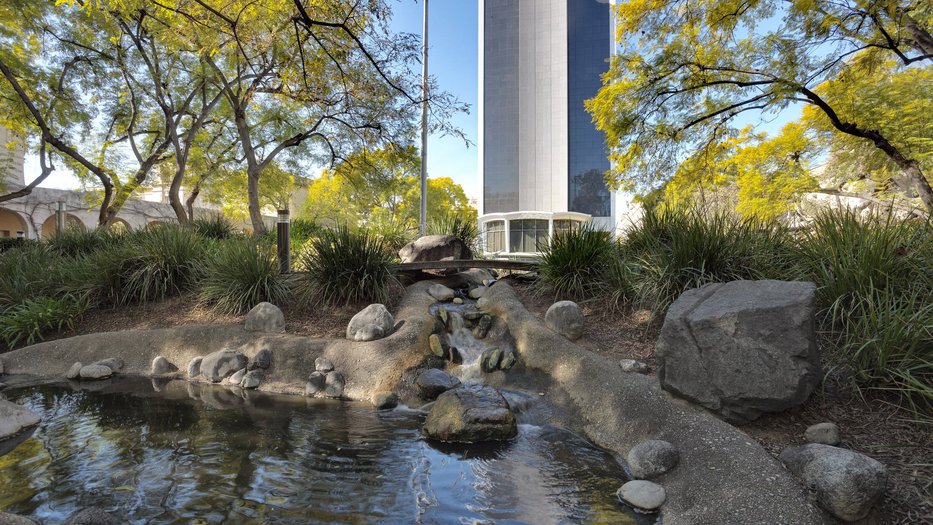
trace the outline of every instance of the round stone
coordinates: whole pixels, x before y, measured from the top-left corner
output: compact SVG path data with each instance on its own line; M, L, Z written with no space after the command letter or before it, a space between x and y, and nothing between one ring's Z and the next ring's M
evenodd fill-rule
M671 443L661 440L650 440L639 444L632 448L627 455L627 461L633 476L639 479L652 478L667 472L675 467L679 462L679 452Z
M80 361L73 364L65 375L66 379L78 379L80 376L80 372L84 365Z
M646 374L649 370L648 365L644 362L632 359L622 359L619 364L623 371L629 373L635 373Z
M434 400L443 393L454 388L458 387L461 383L459 379L441 370L432 368L423 371L418 377L415 383L419 390L420 396L427 400Z
M158 356L154 358L151 364L151 375L158 375L175 372L179 369L173 364L166 358L162 356Z
M247 372L246 368L242 368L234 373L226 379L224 381L225 383L233 385L238 385L241 383Z
M636 480L625 483L616 493L618 498L622 501L643 510L656 510L666 501L666 494L663 487L653 482L641 480Z
M391 392L376 393L371 400L375 408L379 410L387 410L395 408L398 404L399 400L397 395Z
M266 370L271 366L272 360L272 351L266 348L261 350L248 361L247 368L250 371L258 369Z
M325 396L334 398L338 398L342 396L346 385L346 380L342 373L333 371L327 373L325 380L324 393Z
M80 368L79 377L82 379L104 379L110 377L113 373L110 368L102 365L87 365Z
M261 383L264 378L264 371L261 369L255 369L247 372L243 377L240 383L240 387L247 389L254 389L258 387Z
M201 356L197 356L189 361L187 367L187 371L188 379L190 380L200 375L201 361L202 363L203 357Z
M325 357L319 357L315 359L315 371L325 373L330 372L334 370L334 365L330 360Z
M326 381L326 376L324 373L315 371L309 375L308 381L306 385L305 395L309 396L313 396L321 393L324 389Z
M584 319L582 311L578 305L571 301L560 301L553 304L547 311L545 315L545 323L547 327L572 341L579 339L583 335Z
M815 443L835 446L841 442L839 429L836 424L829 422L824 422L813 425L807 428L805 432L805 440L810 443Z

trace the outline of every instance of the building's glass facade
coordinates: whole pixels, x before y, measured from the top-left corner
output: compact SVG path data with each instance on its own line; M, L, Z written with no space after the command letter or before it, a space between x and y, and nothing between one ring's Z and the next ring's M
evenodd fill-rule
M484 126L484 177L483 184L485 213L517 210L519 205L519 2L515 0L484 0L485 4L484 33L489 44L484 46L484 103L487 107L480 125Z
M604 179L604 173L610 168L603 134L595 129L591 116L584 107L584 101L595 96L601 86L601 75L607 71L611 45L611 36L609 4L592 0L567 0L568 94L569 211L586 213L596 217L608 217L611 213L610 194Z

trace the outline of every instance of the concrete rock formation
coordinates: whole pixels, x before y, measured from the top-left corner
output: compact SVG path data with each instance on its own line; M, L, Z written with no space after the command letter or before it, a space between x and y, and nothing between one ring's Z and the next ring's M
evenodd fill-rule
M428 235L417 239L404 246L398 253L402 263L425 261L458 260L466 260L473 259L472 251L457 236L443 235Z
M804 403L821 377L814 322L816 286L811 282L761 281L735 281L724 284L711 284L685 292L669 308L656 348L659 381L664 389L697 403L733 421L753 420L765 412L777 412Z
M629 451L626 458L632 474L636 479L650 479L665 473L676 467L680 459L679 451L671 443L661 440L651 440L638 444Z
M245 368L248 363L247 357L238 351L231 349L223 349L207 355L203 357L200 366L200 372L210 381L215 383L219 382L240 370Z
M380 304L371 304L359 312L352 318L348 324L346 332L346 339L353 341L369 341L379 339L391 334L395 323L392 315L384 305Z
M285 332L285 320L284 315L280 309L271 303L263 302L257 305L250 310L246 317L245 329L250 332L258 332L281 333Z
M12 402L0 398L0 441L3 441L16 435L28 428L37 425L40 421L40 417L28 409Z

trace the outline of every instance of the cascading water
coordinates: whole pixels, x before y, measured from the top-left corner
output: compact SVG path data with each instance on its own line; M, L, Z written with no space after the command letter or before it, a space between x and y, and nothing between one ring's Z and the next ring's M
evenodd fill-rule
M481 357L488 348L484 342L474 337L472 330L466 327L463 316L457 312L448 312L449 324L448 344L458 350L463 362L452 371L463 381L472 381L481 382L482 376Z

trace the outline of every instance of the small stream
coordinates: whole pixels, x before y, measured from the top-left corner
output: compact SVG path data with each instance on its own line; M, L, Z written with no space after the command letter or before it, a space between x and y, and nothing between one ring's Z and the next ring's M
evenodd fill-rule
M626 480L622 468L609 453L562 429L523 423L515 440L497 445L450 447L429 443L421 438L422 413L404 408L378 412L367 404L240 391L179 381L155 385L145 378L122 376L81 389L68 383L12 389L4 394L43 416L36 433L0 460L0 510L28 516L45 524L58 524L76 510L96 505L132 524L155 523L440 523L550 524L555 523L650 523L621 505L613 493Z

